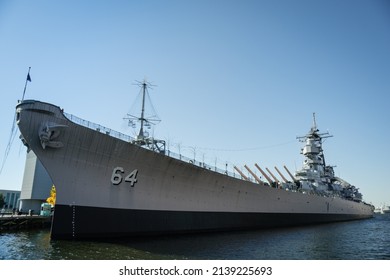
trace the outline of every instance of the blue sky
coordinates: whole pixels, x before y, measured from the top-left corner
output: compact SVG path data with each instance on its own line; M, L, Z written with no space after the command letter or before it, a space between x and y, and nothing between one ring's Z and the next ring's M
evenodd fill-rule
M28 84L26 98L42 100L61 106L66 112L128 134L132 134L122 119L131 107L139 91L133 81L146 79L156 85L150 93L154 105L162 122L155 128L154 135L167 141L175 153L179 144L182 153L192 158L194 151L198 160L225 162L239 166L258 164L263 167L288 166L292 171L301 166L300 143L295 139L311 129L312 113L316 112L318 128L335 136L324 142L325 155L328 163L336 166L336 174L360 188L366 201L376 204L390 203L389 163L390 79L390 5L386 0L298 1L168 1L14 1L0 0L0 116L2 132L0 139L1 162L8 142L17 100L21 98L28 67L31 67L32 82ZM21 189L26 150L16 138L0 175L0 189Z

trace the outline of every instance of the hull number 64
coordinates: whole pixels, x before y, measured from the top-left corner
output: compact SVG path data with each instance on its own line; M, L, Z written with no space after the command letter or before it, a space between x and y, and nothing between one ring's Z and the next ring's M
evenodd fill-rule
M130 187L134 187L135 183L137 183L137 177L138 171L139 170L135 169L132 171L126 176L125 175L125 170L121 167L115 167L113 170L111 178L111 181L113 185L118 185L123 182L122 181L130 183Z

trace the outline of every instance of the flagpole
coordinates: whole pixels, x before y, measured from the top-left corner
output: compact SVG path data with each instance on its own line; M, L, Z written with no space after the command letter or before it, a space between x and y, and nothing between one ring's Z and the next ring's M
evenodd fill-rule
M26 89L28 81L31 81L30 74L29 75L31 67L29 67L28 74L26 78L26 80L23 93L22 100L20 101L23 101L25 96Z

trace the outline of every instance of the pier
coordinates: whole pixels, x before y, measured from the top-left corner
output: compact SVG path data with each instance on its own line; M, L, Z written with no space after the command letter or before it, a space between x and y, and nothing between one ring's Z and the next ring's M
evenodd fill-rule
M26 215L3 215L5 216L0 216L0 232L1 232L9 230L30 229L35 228L46 228L50 227L52 219L52 216Z

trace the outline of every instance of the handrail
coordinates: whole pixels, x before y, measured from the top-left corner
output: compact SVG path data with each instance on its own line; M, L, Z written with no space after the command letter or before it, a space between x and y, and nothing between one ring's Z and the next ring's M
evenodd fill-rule
M104 134L106 134L112 136L116 138L124 141L131 142L135 140L134 138L130 136L116 131L94 123L89 121L87 121L76 116L64 112L65 117L71 121L82 126L95 130Z

